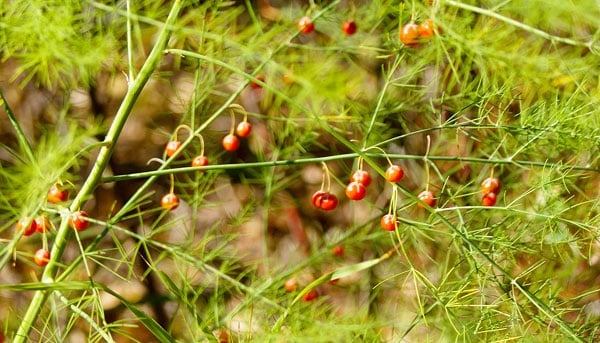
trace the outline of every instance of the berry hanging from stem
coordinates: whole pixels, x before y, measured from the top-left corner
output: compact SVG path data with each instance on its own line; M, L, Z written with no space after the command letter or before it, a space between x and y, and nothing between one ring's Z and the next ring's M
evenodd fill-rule
M205 151L205 145L203 137L201 134L195 134L194 136L198 138L200 140L201 144L201 149L200 154L193 158L191 162L191 166L194 167L199 167L206 166L210 163L209 162L208 158L204 155ZM199 170L199 173L203 173L205 171Z
M192 129L189 126L185 125L180 125L175 129L172 140L168 142L165 148L165 154L167 157L171 157L175 155L178 151L182 145L182 143L178 138L178 136L179 130L184 129L188 130L191 136L193 133Z
M170 189L168 193L161 198L161 207L166 210L172 211L178 207L180 201L178 196L174 192L174 183L175 185L174 175L169 173L170 179ZM157 158L153 158L148 161L148 164L154 161L162 164L166 163L162 160Z
M427 135L427 147L426 152L423 158L425 163L426 177L426 185L425 190L418 195L419 202L416 204L421 208L425 208L425 205L431 207L435 206L436 201L435 196L429 189L430 181L430 173L428 155L430 150L431 144L431 139L429 135Z
M311 200L314 206L318 208L323 210L328 211L332 210L336 208L338 204L338 200L336 196L330 192L330 177L328 168L325 162L321 162L323 171L322 176L322 181L320 190L314 193Z
M230 111L233 111L232 108L236 108L240 109L243 113L243 121L238 124L236 128L236 134L240 137L245 138L249 136L252 130L252 126L248 121L248 114L246 110L243 106L235 104L231 104L233 105L230 105Z

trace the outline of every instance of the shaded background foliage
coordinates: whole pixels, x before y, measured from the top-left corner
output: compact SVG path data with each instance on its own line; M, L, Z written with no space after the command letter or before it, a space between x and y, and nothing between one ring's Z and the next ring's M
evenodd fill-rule
M179 19L168 47L200 54L204 59L167 53L133 108L105 176L156 170L147 160L162 155L164 146L179 123L198 128L234 93L241 90L235 101L248 110L255 131L236 154L223 153L219 142L229 129L231 117L225 112L202 132L211 164L238 164L242 168L176 174L176 189L185 203L171 214L159 210L160 197L169 190L169 176L161 177L135 209L86 256L88 269L75 262L82 253L76 240L70 243L62 262L77 269L67 281L92 279L122 295L128 304L145 311L177 339L213 339L212 332L226 332L239 339L348 341L353 340L499 340L530 336L559 341L568 335L465 240L461 233L568 323L577 335L591 341L597 338L599 248L598 235L598 152L600 146L598 54L591 43L598 39L598 5L592 1L553 3L538 2L465 1L489 12L479 13L451 2L383 1L341 1L316 20L314 34L293 36L296 22L313 2L295 1L205 1L188 5ZM39 211L48 187L58 180L73 182L73 193L95 160L93 145L102 139L127 91L128 73L125 2L93 2L6 1L1 8L0 39L2 58L0 87L34 149L35 163L28 162L16 142L13 128L3 115L0 124L2 175L0 215L3 240L14 241L14 224L19 217ZM439 197L437 214L418 210L409 194L402 194L397 212L403 220L397 236L379 229L379 218L387 211L393 187L377 176L365 202L348 202L342 191L357 160L340 157L352 150L332 132L360 146L379 146L407 171L401 187L408 193L418 194L427 182ZM66 288L68 301L113 325L116 340L153 341L157 333L142 327L132 310L102 291ZM134 71L141 66L170 7L169 1L132 2ZM321 283L318 303L289 305L296 293L286 294L281 284L293 276L303 287L330 270L374 259L400 244L403 250L389 259L341 279L337 284ZM105 220L122 207L143 182L143 178L102 184L83 208L99 221L96 230L81 236L83 247L92 241ZM45 306L32 338L42 341L98 337L78 315L60 316L63 304ZM328 157L334 192L342 201L334 214L315 210L309 198L321 185L321 166L317 163L268 168L243 168L243 163ZM29 261L45 237L20 240L13 264L9 249L1 252L12 261L1 269L2 283L12 285L38 280L39 268ZM443 33L415 48L405 48L398 39L399 25L433 17ZM15 286L3 295L5 304L0 315L9 338L32 294ZM479 183L493 170L504 183L497 210L480 209ZM201 148L195 140L172 167L185 167ZM261 64L266 87L245 86L251 73ZM357 34L346 38L338 27L350 17L360 26ZM571 44L538 35L533 28L581 44ZM388 163L380 158L366 168L374 175ZM290 306L282 332L270 329ZM530 26L518 27L490 15L496 13ZM57 222L61 208L42 208ZM332 247L344 246L344 257L331 255ZM317 2L313 14L333 2ZM426 161L427 134L433 140Z

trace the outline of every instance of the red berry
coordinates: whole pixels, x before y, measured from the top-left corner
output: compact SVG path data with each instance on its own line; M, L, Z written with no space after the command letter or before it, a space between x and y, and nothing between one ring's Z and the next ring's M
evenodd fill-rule
M341 245L337 245L332 248L332 255L335 256L340 257L344 255L344 247Z
M192 160L191 165L193 167L200 167L209 165L209 161L207 157L202 155L201 156L197 156ZM198 171L201 173L203 173L203 171Z
M55 185L52 185L48 192L47 199L47 201L51 203L56 204L66 201L68 198L68 191L64 189L63 189L57 184L53 184Z
M425 191L421 192L418 196L418 197L421 202L417 203L420 208L424 208L425 206L426 205L431 207L435 206L436 201L434 195L431 191Z
M43 267L47 265L49 261L50 257L50 253L48 250L44 249L40 249L35 252L34 258L34 262L38 265Z
M29 236L33 234L36 230L37 229L35 220L30 220L30 218L28 217L22 217L17 223L17 229L18 231L22 231L24 236Z
M496 193L492 192L488 193L485 193L482 198L482 205L485 206L494 206L496 203L497 197Z
M262 86L254 81L251 81L250 86L254 89L258 89L262 88ZM257 75L259 76L256 76L256 79L264 83L265 81L265 77L261 75Z
M221 343L227 343L231 342L230 338L229 337L229 333L228 335L227 331L222 331L219 333L218 342Z
M321 208L322 197L327 193L323 191L318 191L314 193L311 200L314 206L318 208Z
M326 211L328 211L332 210L336 208L338 204L338 200L336 196L333 194L329 193L325 193L320 196L318 196L317 207Z
M236 130L236 134L240 137L244 138L249 136L251 132L252 128L252 126L249 122L245 121L238 123Z
M51 226L50 222L46 216L39 216L35 218L36 231L39 233L43 233L46 232L50 230Z
M78 211L73 213L72 213L69 218L69 225L74 229L78 231L82 231L88 228L89 224L88 220L87 222L88 214L84 211Z
M401 42L405 45L409 47L412 47L418 45L419 41L419 34L418 27L416 24L412 23L408 23L403 26L401 30L399 35Z
M314 24L308 16L304 16L299 20L297 24L297 28L304 34L308 34L314 30Z
M371 179L370 175L367 171L363 170L356 170L352 175L350 179L351 182L356 182L361 183L364 187L368 187L371 183Z
M342 25L342 30L345 35L350 36L348 35L353 35L357 30L357 26L355 22L352 20L346 20Z
M165 195L164 195L161 200L161 207L165 209L166 210L173 210L177 208L179 204L180 200L179 200L178 196L173 193L169 193Z
M293 278L291 278L285 281L287 282L284 283L284 287L287 292L294 292L298 288L298 284L296 280Z
M492 193L496 193L497 194L500 190L500 183L499 179L490 177L484 180L481 185L481 189L484 194Z
M345 191L348 198L352 200L359 200L363 199L366 195L366 190L365 186L361 183L353 181L348 184Z
M422 38L426 38L424 39L431 38L435 33L435 27L432 19L427 19L418 25L418 29L419 35Z
M240 144L239 140L235 135L231 134L229 134L223 138L222 144L225 150L231 152L235 151L239 148Z
M394 231L396 228L396 219L394 215L390 214L386 214L381 218L380 223L381 226L384 230L389 231Z
M181 147L182 143L179 141L171 141L166 145L165 150L166 156L169 157L173 156L177 150Z
M307 302L313 301L319 297L319 295L317 291L313 289L312 289L307 292L307 293L303 295L302 300L302 301Z
M402 168L398 165L391 165L386 171L385 176L388 181L394 183L398 182L403 178L404 174L404 172Z

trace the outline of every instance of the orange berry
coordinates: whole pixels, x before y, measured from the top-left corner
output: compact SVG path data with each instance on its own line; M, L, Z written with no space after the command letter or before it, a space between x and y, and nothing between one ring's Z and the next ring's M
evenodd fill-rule
M419 34L418 25L413 23L409 23L404 25L401 29L399 36L402 43L410 48L419 44Z
M421 202L417 203L420 208L424 208L425 206L426 205L431 207L435 206L436 201L434 195L431 191L422 191L418 196L418 197Z
M299 20L297 24L297 28L304 34L308 34L314 30L314 24L308 16L304 16Z
M169 193L165 195L164 195L161 200L161 207L167 210L173 210L177 208L179 204L180 200L179 200L178 196L173 193Z
M48 250L44 249L41 249L37 250L34 256L34 261L37 265L41 266L45 266L48 264L50 257L50 253Z

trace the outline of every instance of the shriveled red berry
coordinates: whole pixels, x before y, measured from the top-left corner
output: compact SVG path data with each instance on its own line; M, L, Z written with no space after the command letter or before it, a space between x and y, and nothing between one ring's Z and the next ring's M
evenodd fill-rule
M339 278L334 278L330 279L326 282L329 284L333 285L337 284L340 280Z
M350 36L348 35L352 35L357 32L357 27L356 23L352 20L346 20L342 25L342 30L345 35Z
M335 256L339 257L343 256L345 251L344 252L344 247L341 245L337 245L332 248L332 255Z
M348 184L345 191L348 198L352 200L359 200L363 199L366 195L366 187L361 183L353 181Z
M421 202L417 203L420 208L425 208L424 204L431 207L435 206L436 201L434 195L431 191L426 190L426 191L421 192L418 196L418 197Z
M240 144L239 140L235 135L231 134L229 134L223 138L222 144L225 150L231 152L235 151L239 148Z
M372 180L370 175L367 171L363 170L356 170L352 175L349 181L361 183L364 187L368 187L371 183L371 179Z
M48 250L44 249L40 249L35 252L34 259L34 261L37 265L42 266L46 266L48 263L50 259L50 253Z
M59 184L55 184L53 185L52 185L48 192L47 197L47 201L51 203L56 204L66 201L68 198L68 191L64 189L63 190Z
M291 279L286 280L284 284L284 287L287 292L293 292L297 290L298 286L298 282L293 278L289 278Z
M47 217L42 215L35 218L36 231L39 233L43 233L49 231L51 227L50 221L49 221Z
M387 214L381 217L380 224L383 229L387 231L394 231L396 228L396 219L394 215L392 214Z
M28 217L22 217L17 223L17 230L23 232L23 236L29 236L36 232L36 225L35 220L32 220Z
M254 81L252 81L251 80L250 85L253 89L261 89L262 87L263 86L259 84ZM265 81L265 77L261 75L257 75L259 76L256 76L256 79L264 83Z
M401 29L399 36L400 39L403 44L409 47L415 46L419 44L419 36L418 25L413 23L409 23L404 25Z
M191 166L194 167L200 167L209 165L209 161L207 157L203 155L199 155L192 159ZM202 172L204 171L199 171Z
M481 189L484 194L493 193L499 193L500 189L500 183L499 179L490 177L491 178L487 178L482 182L481 187Z
M332 210L336 208L338 204L338 200L336 196L330 193L326 193L319 197L319 205L318 207L323 210L328 211Z
M496 203L497 199L497 195L496 193L490 192L491 193L487 193L483 194L482 201L482 205L485 206L494 206Z
M386 179L390 182L394 183L398 182L403 178L404 174L404 172L402 168L398 165L391 165L391 166L387 168L385 175Z
M79 211L72 213L69 217L69 223L70 227L78 231L82 231L88 228L89 226L89 222L87 221L88 215L85 211Z
M165 149L165 153L167 157L172 157L181 146L183 144L179 141L169 141L166 146Z
M307 293L303 295L302 300L302 301L306 302L310 302L318 298L319 296L318 292L314 289L312 289L307 292Z
M245 121L243 121L238 124L236 128L236 134L240 137L244 138L249 136L252 130L252 126L249 122Z
M435 33L435 27L432 19L429 18L424 21L418 25L418 29L419 35L422 38L427 39L432 37Z
M299 20L297 24L297 28L304 34L308 34L314 30L314 24L308 16L304 16Z
M177 208L179 204L180 201L178 196L173 193L167 193L169 194L164 195L161 200L161 207L166 210L173 210Z

